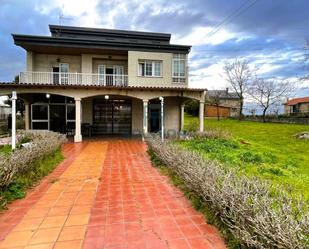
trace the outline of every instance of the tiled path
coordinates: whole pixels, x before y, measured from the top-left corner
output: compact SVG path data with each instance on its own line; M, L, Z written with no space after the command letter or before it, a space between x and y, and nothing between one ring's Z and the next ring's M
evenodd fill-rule
M81 248L94 249L99 248L140 249L171 248L179 249L186 248L223 249L225 246L216 229L206 224L202 215L195 211L180 191L169 183L167 177L163 176L152 166L147 155L145 144L139 141L127 140L111 140L109 141L101 141L87 142L80 144L67 144L64 148L66 159L55 171L43 180L41 184L28 194L26 198L10 205L8 210L0 216L0 248L23 249L55 248L70 249Z

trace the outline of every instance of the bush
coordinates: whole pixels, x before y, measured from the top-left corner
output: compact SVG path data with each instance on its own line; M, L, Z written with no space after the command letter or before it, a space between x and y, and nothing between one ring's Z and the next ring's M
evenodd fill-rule
M263 162L262 156L259 154L255 152L247 151L245 152L241 154L240 153L240 158L243 162L252 163L256 163L258 164Z
M232 170L224 169L215 161L204 159L196 153L182 149L177 145L167 141L163 142L159 139L153 138L147 140L150 149L165 165L173 170L184 182L186 186L203 198L204 202L216 213L222 221L239 241L244 245L251 248L284 248L289 249L304 248L308 248L309 244L308 238L309 224L308 206L300 200L292 200L288 194L278 188L275 193L273 189L268 182L262 181L256 178L249 178L245 176L239 176Z
M31 166L31 170L30 170L23 174L16 176L12 182L4 188L0 188L0 210L5 207L6 204L16 199L24 198L26 194L27 189L31 187L38 181L43 177L50 173L59 163L63 158L60 149L59 149L52 153L36 161Z
M193 116L198 116L199 114L199 101L195 100L190 100L190 101L186 103L185 107L185 111L189 114Z
M220 129L207 129L203 132L188 132L187 134L190 138L197 139L207 139L205 138L212 139L227 139L231 138L231 137L230 133L224 130Z
M26 147L22 147L18 148L11 153L7 154L0 153L0 189L5 187L9 185L15 178L32 170L33 170L34 162L56 151L66 140L65 136L54 132L46 131L18 131L19 141L31 141L30 145Z

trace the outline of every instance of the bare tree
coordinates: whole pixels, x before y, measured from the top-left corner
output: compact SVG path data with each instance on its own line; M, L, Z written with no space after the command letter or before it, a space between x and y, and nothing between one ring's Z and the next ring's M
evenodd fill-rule
M260 78L256 78L250 85L249 90L248 88L248 93L255 101L258 106L262 108L263 112L262 113L263 122L265 122L265 118L267 110L272 106L274 106L280 104L287 96L291 94L291 92L294 88L290 81L284 80L280 81L272 80L267 80Z
M217 117L218 122L220 119L220 106L221 102L220 93L218 90L212 100L213 105L216 107Z
M221 103L222 91L218 90L214 90L212 95L207 100L207 104L210 105L215 106L216 108L216 112L218 122L220 119L220 107Z
M250 109L249 111L252 117L254 117L256 112L256 109L254 108Z
M251 70L249 66L249 64L247 60L236 59L232 62L226 62L223 69L224 69L224 77L226 81L230 84L232 88L237 94L240 99L239 120L243 119L242 118L243 107L244 101L244 95L246 92L255 70Z

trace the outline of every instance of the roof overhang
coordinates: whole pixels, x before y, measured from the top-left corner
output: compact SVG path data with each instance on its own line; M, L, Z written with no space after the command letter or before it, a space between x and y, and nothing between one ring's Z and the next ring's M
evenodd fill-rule
M103 37L116 38L122 38L144 40L149 40L165 42L169 43L172 34L166 33L150 32L138 31L124 30L110 29L96 28L76 27L72 26L54 25L49 25L50 32L54 36L91 36L99 38Z
M81 53L84 52L91 52L95 51L100 52L108 50L119 51L130 51L128 50L137 51L162 52L175 53L186 53L186 54L190 52L191 46L184 45L162 44L131 43L120 41L110 41L90 38L84 39L80 38L58 37L38 36L28 35L12 34L14 41L15 45L20 46L27 50L36 51L41 52L42 50L46 51L50 50L54 53L54 50L62 50L68 52L68 50Z
M108 90L112 89L133 90L158 90L162 91L167 90L167 91L190 92L203 92L208 90L205 88L199 88L177 87L172 87L140 86L125 86L127 87L121 86L104 86L86 85L88 86L82 85L60 85L48 84L50 85L44 84L27 84L17 83L4 82L0 83L0 89L7 88L13 89L24 88L48 88L57 89L55 88L64 89L108 89Z

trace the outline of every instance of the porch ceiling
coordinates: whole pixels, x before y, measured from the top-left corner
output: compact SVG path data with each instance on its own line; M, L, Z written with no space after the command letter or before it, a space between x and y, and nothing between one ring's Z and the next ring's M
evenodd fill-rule
M19 94L24 93L45 93L56 94L74 98L86 98L94 96L103 95L116 95L127 96L139 99L148 100L160 97L160 96L167 97L171 96L178 97L194 99L204 102L207 91L207 89L201 89L178 87L160 87L148 86L150 87L142 86L128 86L124 87L116 86L96 86L74 85L62 85L30 84L2 83L0 83L0 95L6 95L11 94L12 90L16 90Z
M37 53L50 54L72 55L80 55L84 53L97 54L121 55L128 55L128 51L126 50L120 50L106 49L86 48L57 46L41 45L25 44L21 46L28 51L32 51Z

